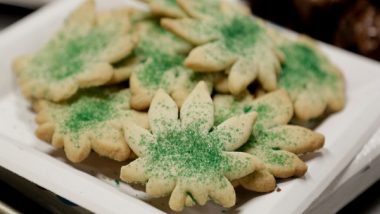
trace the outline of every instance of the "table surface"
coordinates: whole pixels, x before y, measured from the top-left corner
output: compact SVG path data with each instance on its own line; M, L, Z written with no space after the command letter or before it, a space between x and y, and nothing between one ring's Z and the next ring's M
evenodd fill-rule
M380 180L371 187L363 193L350 203L340 210L339 213L380 213ZM0 202L4 203L18 211L23 213L31 210L40 211L37 213L45 213L47 210L36 203L31 199L25 196L17 190L7 184L7 182L3 180L0 175L0 187L1 191L0 198ZM24 8L0 4L0 31L18 20L33 12L33 10Z

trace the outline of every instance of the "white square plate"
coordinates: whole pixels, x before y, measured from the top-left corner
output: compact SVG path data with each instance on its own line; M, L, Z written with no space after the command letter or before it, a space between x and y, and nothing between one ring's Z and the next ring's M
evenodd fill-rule
M101 213L122 213L129 212L138 213L168 211L167 199L151 199L145 195L140 187L132 187L117 180L120 167L127 163L118 163L93 155L82 163L73 165L67 162L62 151L57 151L49 145L35 138L33 133L36 127L34 121L34 114L29 110L29 105L19 93L11 69L12 58L21 54L36 51L60 27L66 15L78 5L81 1L58 1L51 4L4 31L0 35L0 156L0 165L5 168L94 212ZM238 200L236 206L229 210L224 209L210 202L205 207L186 208L184 212L195 213L229 211L247 213L255 212L262 213L276 213L280 210L284 213L299 213L305 210L349 163L362 147L380 124L380 65L375 62L335 48L324 44L320 44L322 49L343 71L346 78L347 88L347 102L344 110L327 118L316 130L326 135L326 145L320 152L306 156L309 169L304 177L278 183L282 191L261 195L239 189L237 191ZM98 5L100 9L129 4L130 6L142 7L142 5L131 0L99 0Z

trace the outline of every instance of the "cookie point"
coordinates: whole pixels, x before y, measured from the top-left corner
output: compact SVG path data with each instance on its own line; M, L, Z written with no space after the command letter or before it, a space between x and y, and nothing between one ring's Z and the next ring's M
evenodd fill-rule
M295 176L300 177L304 175L305 175L306 171L307 173L308 167L303 161L302 164L301 163L297 169L296 168Z
M170 25L170 24L173 20L174 19L166 18L162 18L160 21L161 26L166 27L164 26Z
M315 138L314 149L316 150L322 148L324 145L325 139L324 135L323 135L319 133L315 132L314 134Z
M255 111L247 113L245 114L252 118L252 120L255 120L257 117L257 112L253 112Z
M278 89L273 93L277 93L282 95L283 96L288 96L288 94L286 90L282 89Z
M129 170L127 166L123 166L122 168L121 166L120 173L120 179L123 181L127 181L129 182L130 180L128 176L127 175L129 174L128 170Z
M195 90L204 90L208 92L208 88L206 83L204 82L206 81L200 81L196 86L194 89Z
M264 163L255 157L253 157L253 160L255 164L255 171L263 170L267 168L266 167Z
M161 95L159 96L163 95L167 95L166 91L162 89L158 89L158 90L155 95L156 96Z

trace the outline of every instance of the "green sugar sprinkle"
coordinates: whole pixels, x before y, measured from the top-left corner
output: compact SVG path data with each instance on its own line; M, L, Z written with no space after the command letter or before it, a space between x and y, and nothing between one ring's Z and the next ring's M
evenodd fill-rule
M306 45L299 43L292 43L281 47L280 50L284 53L285 57L285 61L282 67L279 79L279 85L285 89L296 90L303 90L313 85L316 86L326 84L333 84L337 78L335 74L330 72L323 68L323 64L329 63L322 58L310 47Z
M269 146L273 141L282 140L282 136L279 135L268 131L264 127L264 126L260 124L256 124L253 130L253 132L249 139L247 143L243 145L240 149L242 151L252 148L258 145L267 145Z
M223 146L218 136L215 136L199 132L198 128L189 128L185 130L179 128L175 128L158 134L156 143L148 144L149 158L148 164L146 165L145 170L152 176L156 176L170 178L176 177L189 178L201 178L208 179L208 177L221 179L224 173L233 169L235 164L242 164L231 161L222 153ZM144 140L140 143L145 144Z
M284 166L288 164L289 156L283 153L277 151L269 150L269 149L264 151L265 155L266 158L264 160L265 162L276 165Z
M65 127L70 131L75 132L79 132L81 129L86 128L94 124L95 123L103 121L109 118L112 109L108 102L99 100L95 100L93 101L87 102L86 104L82 105L76 105L72 110L70 116L70 117L67 122L66 120Z
M178 38L173 34L169 32L162 27L160 25L159 19L148 19L150 20L144 23L148 26L148 35L142 35L142 38L140 38L144 41L152 41L161 42L155 37L163 37L170 36L168 37ZM175 0L173 0L174 2L175 4Z
M193 3L194 11L198 11L197 12L202 14L203 15L207 15L205 14L212 16L219 16L221 15L220 4L220 0L196 0L198 1L193 1L197 3Z
M165 0L165 3L168 5L172 6L173 8L173 6L177 7L177 3L176 0Z
M243 108L243 112L246 113L252 112L252 106L246 105L248 106L244 106Z
M251 112L253 111L257 112L257 120L255 124L261 124L262 121L269 120L273 118L275 113L276 113L276 110L272 108L273 107L269 104L263 103L257 103L251 106Z
M284 165L288 164L288 155L280 152L281 148L280 147L272 146L276 142L285 142L290 143L287 138L285 133L281 132L280 133L276 132L271 132L270 130L266 130L262 125L256 125L253 133L246 144L242 146L239 150L241 151L250 153L254 155L258 155L261 159L267 163L279 165Z
M184 57L180 55L166 53L148 43L140 44L136 54L146 57L143 68L138 72L138 77L141 82L146 86L155 88L159 86L164 83L163 77L166 72L177 67L182 66L183 61Z
M220 30L221 34L222 34L225 47L230 50L237 53L242 53L256 45L256 43L263 30L251 17L235 16L228 25L224 25Z
M84 129L90 128L99 123L107 120L116 116L116 112L112 104L122 102L121 98L112 95L111 90L103 90L100 88L95 88L93 89L88 89L81 92L68 102L66 104L63 110L67 111L67 117L62 121L63 129L68 132L77 133Z
M276 110L272 108L271 104L261 103L244 104L239 101L234 99L227 108L219 109L221 110L216 111L215 120L215 124L219 124L224 121L234 116L240 115L246 113L252 112L254 111L258 113L258 117L256 123L254 124L260 124L262 120L263 121L273 118L276 113Z
M243 111L241 105L240 101L234 98L231 102L228 103L228 107L226 109L225 107L216 109L215 114L215 119L214 123L217 125L221 124L224 121L234 116L236 116L244 113L248 113L249 112L244 112L244 108ZM251 108L250 110L252 110Z
M289 155L277 149L273 149L267 146L263 145L258 145L253 148L246 148L249 149L244 151L247 152L255 156L265 163L268 164L273 165L286 166L292 164L291 160Z
M107 47L112 40L113 34L112 32L105 32L101 29L94 29L88 34L81 36L67 36L63 34L60 34L57 39L52 41L33 58L33 66L30 75L35 75L50 80L63 80L71 77L83 71L87 65L95 61L100 53Z
M144 30L140 33L140 37L138 45L135 50L136 54L137 55L143 58L146 58L157 55L157 51L167 53L176 52L177 46L185 45L189 44L186 41L172 33L160 26L159 20L151 18L152 19L147 19L142 23L141 23Z

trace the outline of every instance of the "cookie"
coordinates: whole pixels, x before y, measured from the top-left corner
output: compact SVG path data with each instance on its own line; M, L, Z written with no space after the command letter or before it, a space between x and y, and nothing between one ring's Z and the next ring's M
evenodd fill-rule
M96 13L94 0L87 0L72 13L66 20L63 26L42 48L35 53L18 57L13 64L13 69L16 73L19 84L24 95L29 98L44 99L55 101L60 101L69 98L75 94L78 89L102 85L108 82L112 77L114 70L110 64L116 62L131 52L135 43L128 34L129 25L127 13L125 9L120 9Z
M119 161L126 160L130 154L130 150L124 139L122 128L124 121L128 119L132 120L143 127L148 127L148 121L147 114L138 112L130 109L129 105L130 93L128 89L121 89L117 87L107 88L103 87L80 90L75 96L64 102L56 103L48 101L38 101L35 105L35 109L37 113L36 121L39 125L36 131L37 137L52 144L56 148L64 148L67 158L73 162L79 162L85 159L89 154L91 149L100 155Z
M151 11L153 15L161 17L181 18L185 17L187 16L177 4L176 0L146 0Z
M173 19L166 18L161 20L162 26L188 41L197 46L190 53L185 62L185 66L199 72L220 72L225 71L228 75L228 86L231 93L236 95L245 90L247 86L257 79L264 89L270 91L275 90L277 85L276 76L280 68L280 61L279 57L276 53L274 44L271 38L267 34L266 28L261 21L248 15L240 13L221 10L220 13L212 18L202 19L191 18Z
M148 19L140 23L136 27L139 39L138 44L132 55L125 63L123 67L131 74L130 79L130 84L132 96L131 101L131 106L135 109L140 110L144 110L148 108L155 93L159 88L163 89L172 96L178 105L181 105L186 97L200 80L208 80L210 87L212 84L211 76L206 74L199 74L190 69L183 66L185 55L192 47L191 45L173 34L160 27L159 23L154 19Z
M291 40L283 39L277 48L283 53L284 60L278 81L278 87L286 90L289 94L293 102L296 118L302 121L307 121L321 116L326 112L335 112L340 110L344 107L345 99L345 85L343 76L339 69L333 64L328 59L324 54L319 51L315 43L310 39L304 37L297 40Z
M258 114L256 123L254 125L252 134L249 139L247 144L240 148L239 150L253 155L264 163L265 169L253 173L238 181L244 187L251 190L259 192L266 192L274 190L276 185L275 178L286 178L294 176L303 176L307 170L307 165L296 155L314 151L321 148L324 143L324 138L321 134L299 126L287 125L293 116L293 106L290 98L284 90L279 90L264 95L257 99L248 96L238 99L229 95L217 95L214 99L216 124L233 116L242 114L254 111Z
M262 168L261 163L248 153L234 151L246 142L249 136L257 113L253 112L233 117L223 122L218 126L213 128L214 122L214 106L205 82L200 82L189 95L179 111L175 102L162 89L157 92L150 107L148 114L151 132L137 126L132 121L125 125L125 137L130 147L139 158L121 169L121 179L129 183L139 183L146 184L146 192L150 195L156 197L170 196L169 204L170 208L176 211L181 211L185 205L190 206L194 204L204 205L208 199L212 199L217 203L225 207L230 207L234 205L236 200L234 189L229 180L235 180Z

